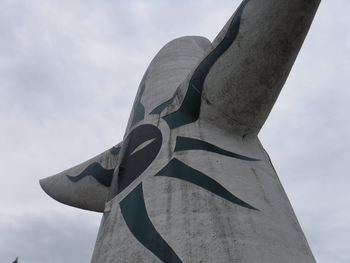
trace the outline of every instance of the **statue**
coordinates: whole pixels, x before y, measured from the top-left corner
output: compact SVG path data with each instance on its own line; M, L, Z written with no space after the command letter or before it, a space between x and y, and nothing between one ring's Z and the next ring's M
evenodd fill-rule
M217 262L316 263L291 206L270 160L257 136L272 108L286 80L311 24L320 0L244 0L235 13L212 43L204 37L191 36L175 39L162 48L151 63L141 82L123 140L117 145L86 162L53 176L40 181L42 188L55 199L68 205L103 213L92 261L96 263L107 262Z

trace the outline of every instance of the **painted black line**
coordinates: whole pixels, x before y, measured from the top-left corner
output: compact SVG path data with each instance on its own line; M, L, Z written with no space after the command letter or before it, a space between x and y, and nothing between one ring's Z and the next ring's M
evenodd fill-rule
M153 110L150 113L151 115L155 114L159 114L168 106L173 102L174 96L172 98L163 103L158 106Z
M145 90L146 85L144 79L138 96L136 101L135 102L133 117L133 119L131 125L132 126L133 126L137 123L143 120L145 115L145 109L142 103L141 104L141 99Z
M194 72L190 80L187 92L183 101L179 109L178 110L163 117L163 118L168 124L171 129L174 129L181 126L197 121L199 117L201 104L201 99L203 88L204 81L209 72L211 68L220 57L232 44L235 40L238 34L240 28L241 18L244 9L247 4L250 0L245 0L238 8L233 19L223 40L219 43L217 47L213 49L203 61L199 65Z
M202 150L211 152L216 153L230 157L246 161L259 161L259 159L252 158L242 155L233 152L227 151L214 145L204 141L197 139L185 137L178 136L176 140L176 144L174 152L192 150Z
M129 229L135 238L144 246L148 249L161 260L166 263L180 263L182 262L173 250L161 236L155 228L150 219L147 213L142 187L142 183L141 183L120 202L120 206L122 214L127 225Z
M235 196L217 182L208 176L203 173L199 171L194 169L175 158L174 158L159 172L154 176L162 176L176 178L192 183L223 198L233 203L242 207L254 210L259 210L252 206Z
M80 173L79 175L75 176L66 175L71 181L76 183L77 182L88 176L92 176L93 177L101 184L107 187L111 185L112 180L114 171L114 167L113 169L106 169L102 167L99 163L95 162L91 164Z

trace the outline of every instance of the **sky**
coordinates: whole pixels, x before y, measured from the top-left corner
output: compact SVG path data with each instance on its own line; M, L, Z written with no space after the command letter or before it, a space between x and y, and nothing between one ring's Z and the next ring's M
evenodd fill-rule
M111 147L122 139L137 88L143 74L154 55L170 40L185 35L202 35L212 40L232 14L240 0L176 0L0 0L0 179L0 262L12 262L18 255L20 263L51 263L89 262L91 257L101 217L100 214L71 208L54 201L41 190L38 180L71 167ZM350 80L350 19L348 15L350 0L323 0L307 38L285 86L259 137L271 158L289 197L318 263L350 263L350 210L349 178L350 162L350 136L349 107L350 91L347 87Z

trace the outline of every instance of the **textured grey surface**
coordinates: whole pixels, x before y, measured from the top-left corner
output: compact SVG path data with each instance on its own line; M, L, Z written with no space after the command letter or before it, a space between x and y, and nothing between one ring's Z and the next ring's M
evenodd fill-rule
M225 39L230 21L211 46L208 40L198 37L181 38L171 42L162 49L152 62L144 77L139 90L125 135L125 139L132 130L145 124L152 124L160 129L163 141L158 156L142 174L117 196L107 203L97 240L92 262L159 262L159 256L152 252L131 233L120 208L120 203L128 197L141 182L148 217L156 230L183 262L315 262L306 240L268 156L256 136L267 117L287 77L305 37L319 2L300 0L287 1L277 0L245 0L236 38L224 53L219 56L206 76L202 91L194 86L201 99L199 119L172 129L163 117L179 110L191 88L189 84L197 65ZM224 187L231 193L259 210L253 210L237 205L191 183L174 178L154 176L174 158L208 176ZM227 151L257 159L260 161L249 162L202 150L174 152L177 136L200 139ZM153 109L172 98L171 103L159 114L150 114ZM135 111L141 102L145 115L135 124ZM81 180L81 184L92 186L92 177L89 182ZM105 198L106 190L97 194ZM53 190L57 185L48 184ZM118 166L113 181L117 178ZM140 227L144 222L139 218ZM81 200L78 193L77 202ZM100 210L101 204L95 206Z
M248 3L242 15L242 23L236 40L212 68L206 80L203 95L210 103L202 108L202 113L209 119L242 134L249 133L258 133L271 110L286 80L310 26L319 1L294 0L290 1L262 1L256 0ZM226 33L225 28L218 36L214 42L214 48Z
M117 165L117 159L118 155L113 152L122 145L120 143L112 148L96 156L83 163L66 170L56 175L40 180L40 184L44 191L53 198L58 201L65 204L79 208L99 212L103 212L104 210L106 199L110 188L100 183L90 174L84 177L80 180L76 182L71 181L68 176L76 177L92 164L96 164L97 163L101 165L102 169L114 169Z

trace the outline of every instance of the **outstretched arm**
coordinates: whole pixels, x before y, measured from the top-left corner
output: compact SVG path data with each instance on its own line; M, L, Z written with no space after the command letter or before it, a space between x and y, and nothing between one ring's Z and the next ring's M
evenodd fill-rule
M270 112L288 76L308 31L320 1L321 0L245 0L238 11L230 20L214 41L214 49L224 45L230 37L233 43L227 43L228 47L211 68L206 78L203 89L203 94L210 104L203 107L203 115L207 118L216 120L220 113L224 122L234 123L240 133L258 133Z
M120 149L121 149L122 143L119 144L85 162L64 171L60 173L40 180L40 185L46 193L56 200L67 205L87 210L99 212L103 212L105 207L105 202L107 198L113 175L114 169L116 168Z
M164 116L170 127L175 128L200 119L212 122L217 125L227 128L241 135L250 134L257 134L264 123L274 104L285 82L305 38L319 4L320 0L244 0L233 16L213 42L213 47L205 58L196 68L193 73L182 85L178 97L183 98L180 106L176 111Z

